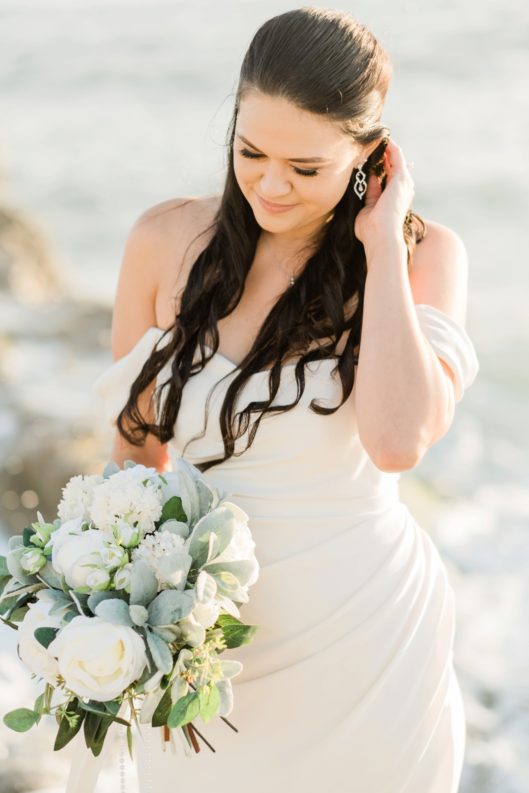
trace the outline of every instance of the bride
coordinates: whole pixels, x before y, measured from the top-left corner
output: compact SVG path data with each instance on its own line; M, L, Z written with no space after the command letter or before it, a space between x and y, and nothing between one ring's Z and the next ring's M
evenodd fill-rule
M234 683L233 732L219 719L200 727L214 747L189 756L176 736L147 726L135 741L141 793L197 791L307 793L456 793L461 775L465 744L465 714L453 660L455 597L437 548L398 496L399 473L413 468L451 426L455 407L475 378L480 364L465 328L468 268L464 243L452 229L411 212L415 186L404 154L380 119L392 72L389 57L372 33L347 12L303 6L271 18L257 30L243 59L228 138L226 179L221 195L169 200L148 209L135 221L126 242L113 313L112 342L114 361L93 383L115 432L112 456L121 466L127 458L166 471L179 456L200 468L210 483L227 491L248 514L261 571L241 618L260 627L252 643L232 651L245 667ZM98 762L80 744L69 782L68 793L95 791Z

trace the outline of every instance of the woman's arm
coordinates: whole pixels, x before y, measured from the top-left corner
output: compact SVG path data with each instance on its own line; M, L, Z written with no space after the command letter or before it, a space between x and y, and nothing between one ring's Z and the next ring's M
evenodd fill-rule
M136 220L129 232L124 249L113 310L112 329L112 345L113 361L117 360L129 352L150 326L156 326L155 302L163 258L163 234L157 214L150 208ZM154 467L161 472L171 469L167 444L161 444L158 438L151 434L147 435L143 446L135 446L127 442L116 427L111 458L122 467L127 458L138 463ZM149 423L154 423L153 408L150 401L155 385L155 381L141 394L138 403L139 410Z
M453 419L455 402L452 371L440 360L422 332L415 312L414 303L430 304L451 315L463 325L465 321L468 265L465 247L456 233L441 225L428 223L429 232L415 250L412 271L409 276L406 261L406 247L403 239L391 234L365 246L368 268L365 295L361 347L356 379L356 408L360 438L369 455L378 467L387 471L401 471L414 467L432 444L445 434Z

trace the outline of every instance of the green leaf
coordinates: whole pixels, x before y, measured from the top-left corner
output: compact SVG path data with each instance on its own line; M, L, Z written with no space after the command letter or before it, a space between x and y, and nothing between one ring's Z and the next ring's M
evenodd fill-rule
M22 534L23 545L27 547L32 547L31 538L35 533L31 527L24 527Z
M172 707L171 692L170 686L165 692L162 698L158 704L153 714L151 722L153 727L160 727L166 725L168 717Z
M129 722L114 714L105 707L106 703L101 703L91 700L88 703L81 701L78 706L88 713L99 716L103 719L121 724L125 726L129 726Z
M127 744L130 758L133 760L133 738L132 731L131 727L127 727L126 733L127 737Z
M143 560L139 559L133 563L130 580L130 604L134 605L138 604L147 607L156 596L158 592L158 583L155 574L147 563Z
M200 709L199 695L195 692L189 692L185 696L179 699L172 708L167 721L167 725L171 728L175 728L186 724L199 715Z
M11 575L7 566L6 557L4 556L0 556L0 578L9 577Z
M119 466L115 461L111 460L107 464L104 469L102 474L105 479L118 472L121 470Z
M87 605L90 610L95 614L95 610L99 603L105 600L112 599L122 599L123 601L123 596L119 592L112 590L105 590L101 591L92 592L89 596L87 600Z
M172 496L163 506L161 516L159 520L160 523L172 519L183 522L187 522L187 517L182 505L182 499L178 496Z
M96 740L98 730L101 724L105 719L99 714L94 713L84 707L85 714L84 723L84 735L87 748L93 750L93 746ZM80 705L84 705L86 703L80 703ZM111 722L107 719L108 723Z
M132 627L133 623L129 612L129 608L125 601L118 599L107 599L100 602L95 609L95 614L100 617L114 624Z
M59 630L58 628L46 627L38 627L34 632L35 639L45 648L47 649L48 647L55 638Z
M121 702L113 700L111 701L106 701L104 704L106 710L114 716L118 716L117 715L121 706Z
M244 644L248 644L252 639L256 631L261 626L257 625L246 625L232 615L222 614L219 615L215 624L222 629L227 648L233 648L238 647Z
M238 560L222 562L212 562L204 565L203 569L211 575L214 576L224 572L228 572L235 576L240 584L243 586L247 585L255 570L256 562L252 560Z
M74 699L68 704L66 712L70 718L63 716L60 722L58 731L54 745L54 750L58 751L66 746L75 736L79 731L85 717L85 713L78 708L78 699Z
M160 671L164 674L170 674L173 668L173 656L166 642L157 635L148 630L147 635L147 642L155 664Z
M189 590L185 591L173 589L168 589L161 591L149 606L149 623L154 626L165 626L175 624L189 614L192 610L195 604L195 598L193 590Z
M27 708L21 708L9 712L3 717L4 724L11 729L18 732L23 732L27 731L37 723L40 717L40 714Z
M200 706L200 716L206 724L216 714L221 702L220 694L218 689L214 682L201 687L198 691Z

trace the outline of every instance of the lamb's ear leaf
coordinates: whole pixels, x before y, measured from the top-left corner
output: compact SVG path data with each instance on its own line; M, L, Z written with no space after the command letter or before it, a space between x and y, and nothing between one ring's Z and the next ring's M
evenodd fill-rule
M156 596L158 592L158 583L155 574L147 563L143 560L139 559L133 563L130 579L130 605L142 605L147 607Z
M148 630L147 635L147 642L154 661L159 671L160 671L164 674L170 674L173 668L173 659L172 654L166 642L160 637Z
M100 617L114 624L132 627L133 623L129 612L129 608L126 602L120 599L107 599L100 602L95 608L95 614Z

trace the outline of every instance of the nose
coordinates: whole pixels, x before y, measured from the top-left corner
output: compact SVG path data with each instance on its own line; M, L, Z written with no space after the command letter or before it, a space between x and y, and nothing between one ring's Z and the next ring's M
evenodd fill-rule
M276 167L269 165L264 172L260 182L260 187L261 195L266 199L273 202L277 199L285 198L291 191L291 186L289 182L285 177L285 171L280 167Z

